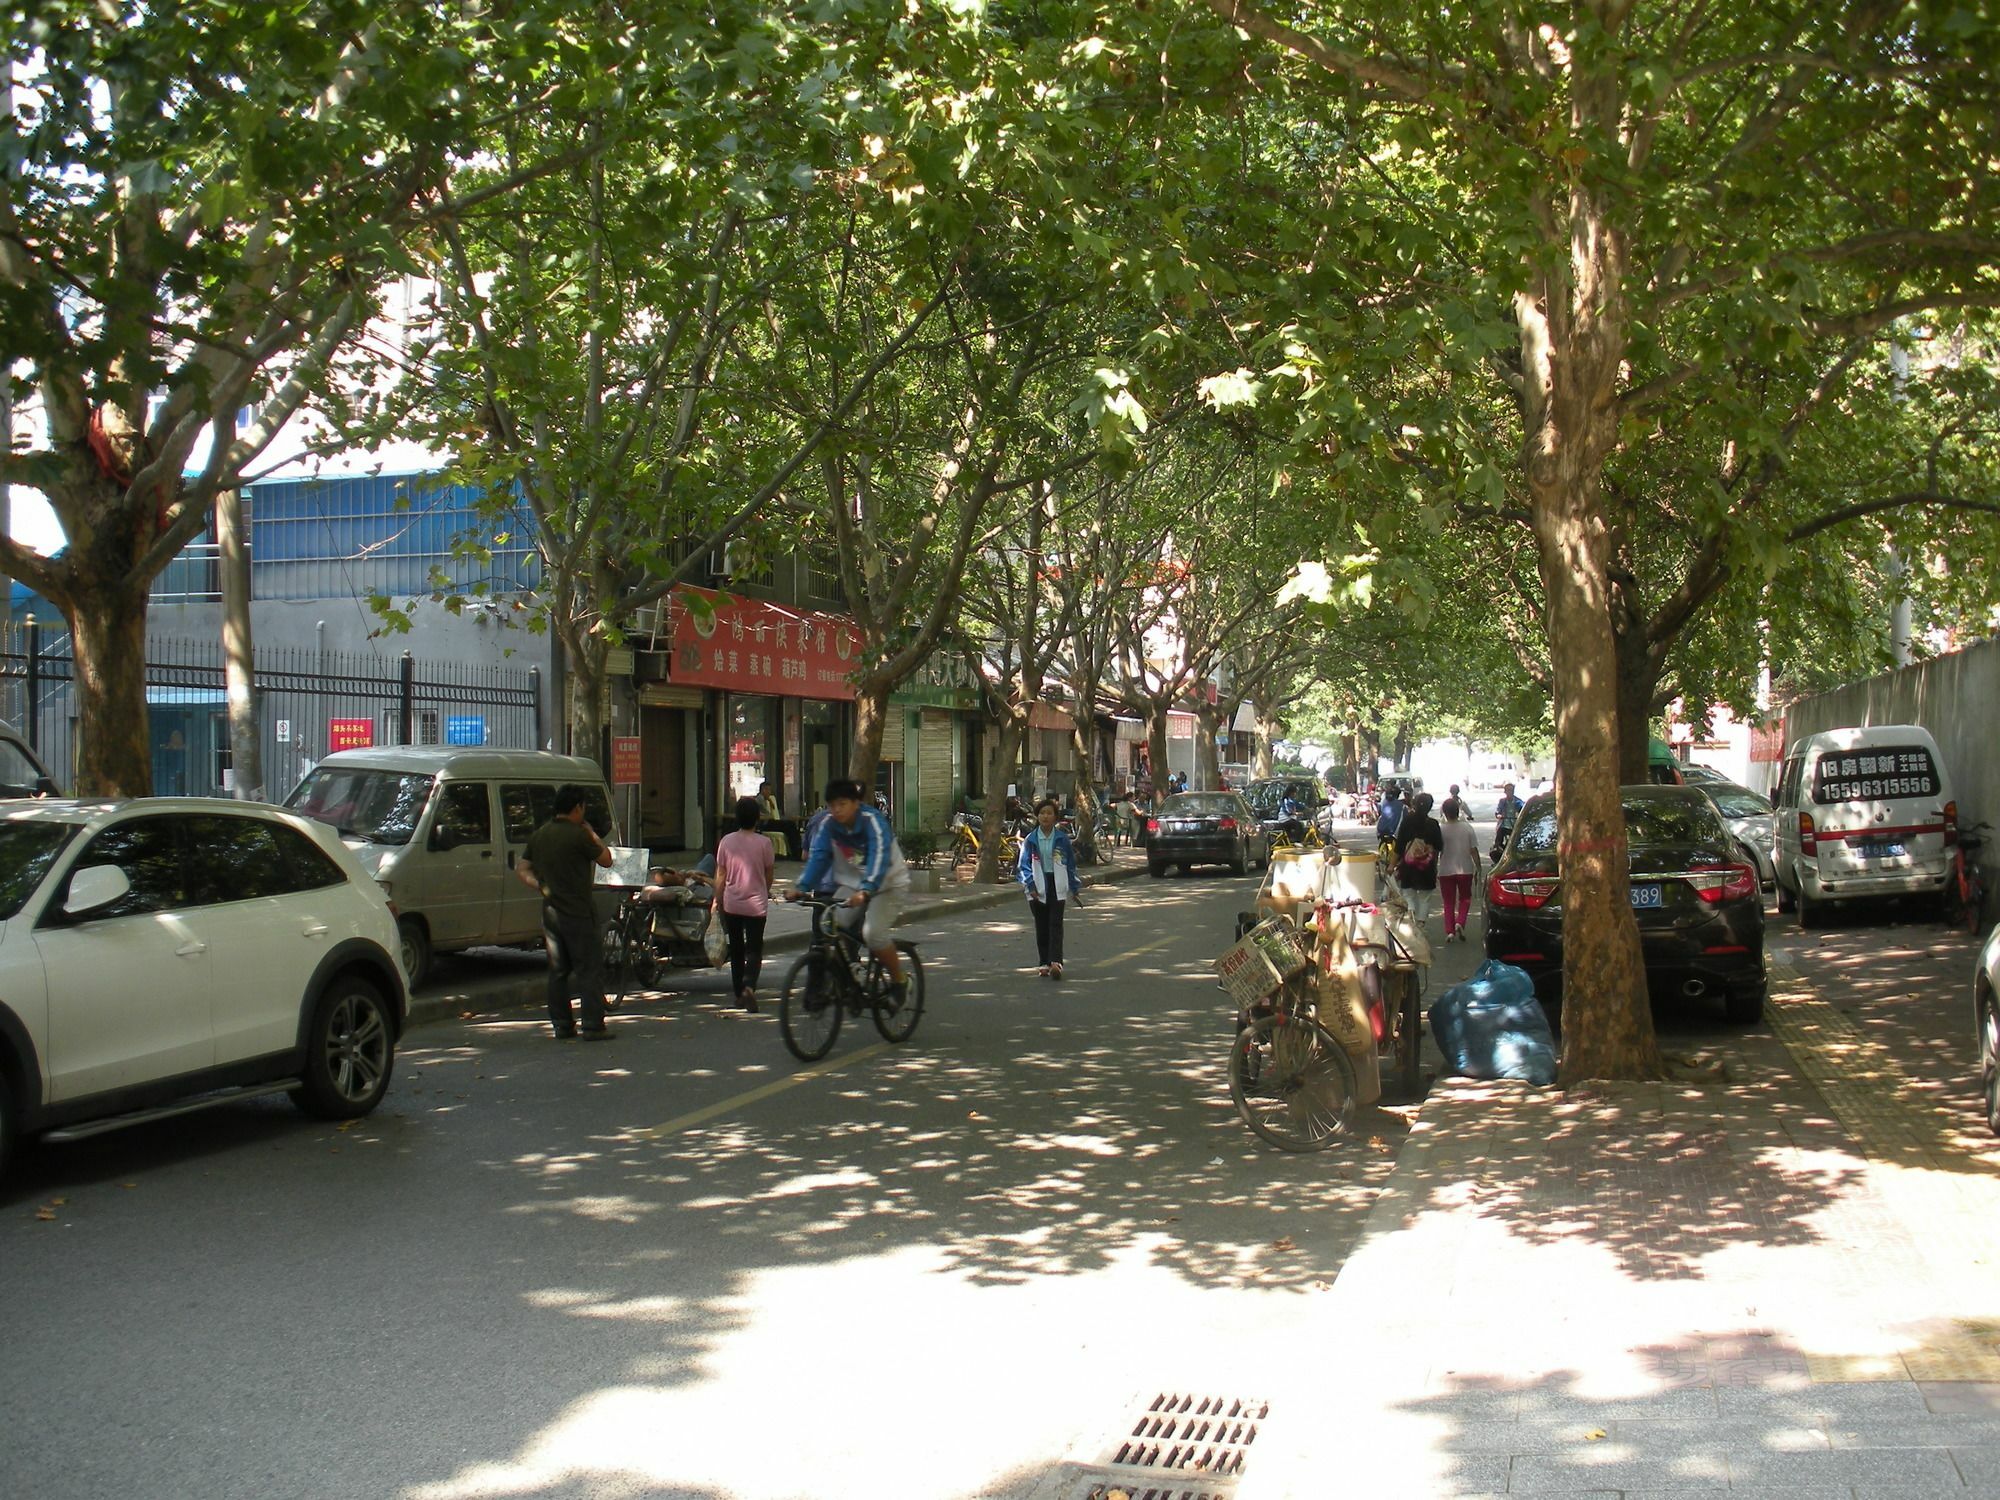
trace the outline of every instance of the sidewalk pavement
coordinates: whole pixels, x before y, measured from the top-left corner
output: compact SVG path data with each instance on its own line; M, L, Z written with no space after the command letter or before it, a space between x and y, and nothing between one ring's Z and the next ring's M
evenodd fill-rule
M455 972L410 998L408 1025L418 1026L452 1017L544 1003L545 969L537 962L500 975L483 975L468 984ZM1011 873L997 883L975 883L969 867L958 876L948 869L940 869L941 888L933 893L913 889L901 920L904 926L961 911L969 911L1025 900ZM765 957L799 951L807 945L811 922L809 906L772 900L764 944ZM1129 879L1146 872L1145 851L1130 846L1104 849L1108 862L1079 871L1084 887ZM660 993L672 994L681 978L716 973L711 970L677 970L664 975ZM785 890L801 866L796 862L784 862L779 871L779 892Z
M1681 1497L2000 1497L2000 1297L1991 1244L2000 1231L2000 1174L1952 1142L1955 1123L1912 1091L1895 1058L1789 968L1775 964L1769 1025L1708 1044L1684 1081L1543 1091L1512 1084L1439 1083L1427 1101L1358 1247L1328 1292L1302 1301L1297 1340L1271 1352L1270 1382L1262 1391L1217 1393L1269 1399L1238 1484L1195 1485L1184 1493L1260 1500L1353 1494L1374 1497L1564 1493L1641 1500Z

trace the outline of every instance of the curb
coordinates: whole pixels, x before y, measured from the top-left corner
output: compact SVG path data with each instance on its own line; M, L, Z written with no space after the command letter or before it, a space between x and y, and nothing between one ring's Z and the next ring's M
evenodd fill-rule
M490 1015L530 1005L539 1011L544 1003L545 972L539 968L530 973L497 981L472 993L412 996L408 1002L405 1031L470 1015ZM965 896L912 902L901 917L904 924L962 911L983 910L1021 899L1016 885L1011 879ZM1128 880L1146 872L1145 863L1087 871L1081 878L1086 887ZM804 950L809 934L805 930L777 935L764 946L765 957Z

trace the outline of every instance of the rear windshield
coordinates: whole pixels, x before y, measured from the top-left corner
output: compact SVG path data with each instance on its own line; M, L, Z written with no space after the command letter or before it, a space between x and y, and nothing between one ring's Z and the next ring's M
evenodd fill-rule
M432 775L352 768L320 767L307 774L285 804L293 810L333 827L339 834L396 846L410 842L435 782Z
M1812 800L1819 805L1911 797L1936 797L1940 790L1936 769L1927 747L1912 745L1823 753L1816 765Z
M1724 836L1717 814L1708 803L1680 799L1650 798L1642 801L1628 800L1623 805L1629 843L1635 848L1717 842ZM1557 846L1557 821L1554 800L1529 809L1517 831L1513 847L1517 852L1535 854L1555 853Z
M1234 815L1242 810L1237 797L1218 794L1183 794L1167 799L1161 814L1168 816L1193 816Z
M1710 784L1701 787L1725 818L1746 818L1773 813L1772 804L1762 796L1748 789L1729 785Z

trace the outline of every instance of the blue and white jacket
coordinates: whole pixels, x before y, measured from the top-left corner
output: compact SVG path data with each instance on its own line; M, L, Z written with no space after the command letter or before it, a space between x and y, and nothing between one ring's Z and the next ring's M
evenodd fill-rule
M1017 868L1017 878L1031 901L1042 901L1046 896L1048 871L1043 864L1037 831L1031 830L1021 836ZM1073 847L1067 831L1059 828L1054 831L1051 854L1059 901L1080 893L1080 886Z
M835 887L868 892L905 890L909 884L908 866L887 819L876 809L862 804L852 826L844 826L831 816L823 820L813 837L807 860L796 882L801 890L814 891L821 889L830 873Z

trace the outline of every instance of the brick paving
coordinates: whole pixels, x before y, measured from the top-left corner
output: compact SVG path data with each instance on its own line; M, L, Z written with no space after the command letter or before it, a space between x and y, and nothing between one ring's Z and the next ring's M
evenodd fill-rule
M1990 1246L2000 1231L2000 1175L1989 1152L1966 1149L1961 1106L1904 1071L1889 1038L1826 983L1776 962L1769 1027L1703 1038L1721 1081L1610 1085L1568 1092L1452 1081L1432 1091L1358 1248L1328 1295L1303 1303L1296 1344L1272 1355L1284 1368L1265 1435L1236 1493L1244 1500L1353 1493L1371 1496L1579 1495L1641 1500L1704 1496L2000 1498L2000 1290Z

